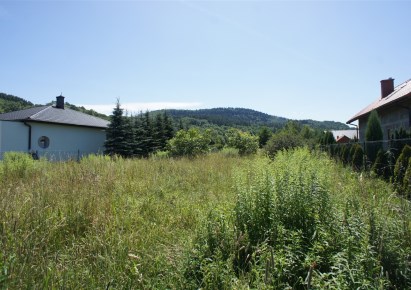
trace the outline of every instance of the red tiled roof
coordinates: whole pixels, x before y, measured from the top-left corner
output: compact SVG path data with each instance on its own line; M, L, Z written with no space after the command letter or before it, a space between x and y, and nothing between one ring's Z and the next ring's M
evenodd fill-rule
M397 86L391 94L384 98L380 98L366 107L351 118L347 121L347 125L348 124L371 112L372 110L381 108L389 105L401 100L405 97L411 97L411 79Z

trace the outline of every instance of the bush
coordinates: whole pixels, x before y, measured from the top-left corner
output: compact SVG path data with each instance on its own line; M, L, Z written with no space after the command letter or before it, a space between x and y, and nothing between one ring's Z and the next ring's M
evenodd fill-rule
M378 114L374 109L369 115L365 134L366 146L366 152L367 156L372 163L375 159L378 152L378 151L382 149L382 142L379 141L383 140L383 132L381 126L381 122L379 118Z
M405 197L410 198L411 196L411 157L408 161L408 166L403 179L402 192Z
M264 148L268 155L272 158L276 155L278 151L291 149L294 148L303 146L304 144L302 137L299 135L295 134L285 131L281 132L273 135L269 140Z
M373 164L371 169L377 176L382 177L385 179L389 179L390 174L389 169L389 167L386 156L383 150L379 150L376 157L374 164Z
M351 160L351 156L350 153L352 146L351 144L344 144L341 152L342 158L342 162L345 164L350 164Z
M232 147L238 149L238 153L242 156L246 155L255 154L257 151L259 146L258 137L254 136L247 132L243 132L238 130L231 130L229 133L230 135L228 139L228 144Z
M361 170L363 168L364 164L364 152L362 146L358 144L356 144L352 147L351 152L354 152L352 156L352 164L353 168L357 170Z
M396 190L400 193L402 193L404 188L403 187L403 181L405 173L408 167L408 163L410 158L411 158L411 146L407 145L405 145L401 153L396 162L394 170L394 186Z
M272 134L271 130L267 127L263 126L258 133L259 147L262 148L265 146L272 135Z
M210 137L206 130L206 132L202 133L198 130L200 129L192 128L187 131L185 130L181 130L176 133L175 137L168 141L167 147L169 152L171 156L184 156L193 157L199 155L208 153L210 150Z

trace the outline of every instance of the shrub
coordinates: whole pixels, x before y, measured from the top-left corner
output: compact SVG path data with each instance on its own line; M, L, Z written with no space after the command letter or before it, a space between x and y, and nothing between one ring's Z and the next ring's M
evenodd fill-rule
M350 144L344 144L341 152L342 158L342 162L345 164L350 164L351 158L350 152L352 147L352 145Z
M379 150L377 154L376 158L373 165L371 169L377 176L386 178L386 172L387 164L384 152L383 150Z
M405 196L405 197L410 198L411 196L411 157L408 161L408 166L403 179L402 191Z
M286 131L281 132L273 135L269 140L264 148L268 155L272 158L276 155L278 151L291 149L294 148L303 146L304 144L302 137L299 135L291 133Z
M364 164L364 152L362 146L358 144L356 144L352 147L351 152L353 151L354 152L352 156L352 164L353 168L357 170L361 170L363 168Z
M197 128L192 128L188 130L181 130L176 133L175 137L168 141L168 150L171 156L185 156L192 157L210 152L210 138L207 132L201 133Z
M247 132L243 132L238 130L232 130L228 133L230 134L228 141L229 146L238 149L238 153L242 156L247 155L254 154L257 152L259 145L257 136L254 136Z
M272 135L272 134L271 130L267 127L265 127L265 126L261 128L258 133L259 147L262 148L265 146Z
M402 193L403 189L403 181L405 173L408 167L408 163L411 156L411 146L407 145L405 145L401 153L396 162L394 170L394 186L397 191L401 193Z
M368 157L371 162L374 162L375 159L378 152L378 151L382 149L382 142L380 142L383 138L383 132L381 126L381 122L379 118L378 114L374 109L369 115L365 134L366 146L366 153Z

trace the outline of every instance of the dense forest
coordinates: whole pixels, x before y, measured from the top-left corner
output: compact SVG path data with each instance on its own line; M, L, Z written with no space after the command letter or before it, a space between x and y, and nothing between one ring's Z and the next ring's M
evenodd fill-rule
M238 128L256 133L260 127L265 126L275 131L284 127L291 119L271 115L250 109L242 108L214 108L212 109L188 110L168 110L168 114L175 120L187 127L195 126L206 127L221 126ZM300 120L291 120L303 125L309 125L312 129L331 130L341 130L350 128L347 125L340 122L330 121Z

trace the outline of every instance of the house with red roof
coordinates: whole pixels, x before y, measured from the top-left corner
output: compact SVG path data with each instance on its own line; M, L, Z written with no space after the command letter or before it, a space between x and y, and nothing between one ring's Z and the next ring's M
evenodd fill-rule
M390 78L389 79L381 80L381 96L376 100L356 114L346 122L349 124L358 120L359 136L359 140L361 141L365 140L365 132L367 125L368 117L373 110L376 110L380 118L383 131L384 140L389 140L396 130L402 129L409 130L411 126L411 79L397 86L394 86L394 79Z
M77 158L84 155L102 152L104 151L104 143L106 139L106 128L108 127L109 121L73 110L64 107L64 96L57 96L55 106L43 106L35 107L23 110L0 114L0 160L4 152L12 151L29 152L36 156L45 156L50 159L59 160L64 160L72 158Z

